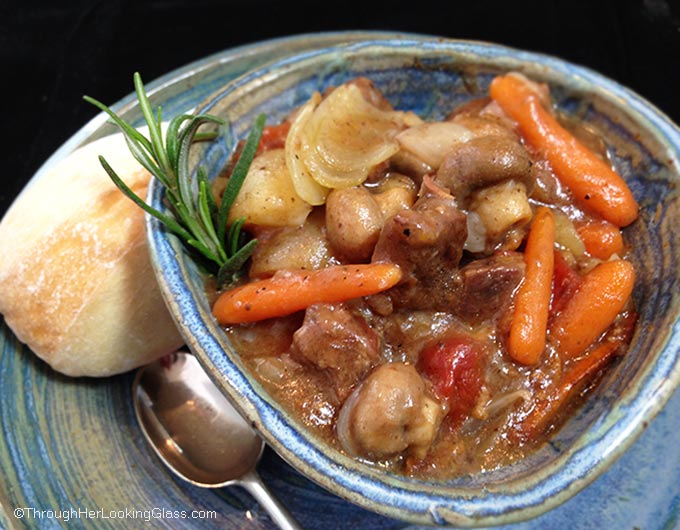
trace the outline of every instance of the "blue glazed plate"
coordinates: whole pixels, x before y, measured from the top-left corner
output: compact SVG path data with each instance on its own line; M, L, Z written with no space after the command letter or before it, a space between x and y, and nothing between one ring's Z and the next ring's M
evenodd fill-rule
M259 529L274 527L253 500L239 489L203 490L185 484L166 471L145 443L135 421L130 399L132 374L101 380L71 379L56 374L17 341L5 325L0 326L0 426L0 528L248 528ZM648 530L679 527L680 513L680 449L675 441L680 424L680 394L676 394L632 448L601 478L562 506L530 522L508 527L514 529L574 528L643 528ZM172 73L149 85L155 101L163 105L168 115L187 110L238 75L279 56L367 36L353 33L306 36L267 42L224 52ZM412 529L416 527L363 510L330 494L297 473L272 452L268 450L259 469L264 479L306 528ZM99 115L55 153L36 176L77 147L112 131ZM131 95L116 106L129 120L140 119Z

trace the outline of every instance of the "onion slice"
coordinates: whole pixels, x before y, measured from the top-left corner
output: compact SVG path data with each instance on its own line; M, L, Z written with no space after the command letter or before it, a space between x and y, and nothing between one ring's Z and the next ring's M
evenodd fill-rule
M319 205L324 204L327 195L330 190L320 185L312 176L305 162L303 153L304 149L303 136L304 130L321 99L321 95L316 91L304 106L300 108L291 126L285 142L285 152L286 164L290 173L295 190L300 197L311 205Z
M396 138L402 149L411 153L434 169L438 168L447 154L458 144L469 141L473 136L470 130L459 124L452 122L427 122L418 126L407 129L400 133Z
M346 188L363 183L373 167L387 160L398 151L399 145L394 138L406 125L406 113L379 109L366 100L358 87L352 84L346 84L336 88L311 111L306 105L296 119L289 135L292 156L298 157L290 162L294 169L304 175L298 179L306 182L310 177L320 188Z

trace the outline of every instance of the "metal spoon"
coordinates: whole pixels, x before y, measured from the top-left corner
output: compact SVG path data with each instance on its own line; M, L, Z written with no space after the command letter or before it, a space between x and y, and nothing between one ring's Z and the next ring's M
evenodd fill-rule
M208 488L238 485L249 491L268 513L274 522L283 530L301 530L300 526L286 509L269 491L255 470L264 448L264 442L234 408L209 378L193 355L181 352L176 353L139 370L133 383L133 401L137 419L148 442L165 465L179 477L197 486Z

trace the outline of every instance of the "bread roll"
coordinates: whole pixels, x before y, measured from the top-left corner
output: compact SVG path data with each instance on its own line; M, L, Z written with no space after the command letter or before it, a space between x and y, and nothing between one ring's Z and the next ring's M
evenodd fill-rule
M33 180L12 205L0 224L0 311L16 336L56 370L70 376L107 376L132 370L178 348L183 341L163 301L153 273L146 243L143 211L117 189L99 163L97 155L102 154L128 185L144 198L150 176L130 155L122 135L118 134L98 140L75 151L37 179Z

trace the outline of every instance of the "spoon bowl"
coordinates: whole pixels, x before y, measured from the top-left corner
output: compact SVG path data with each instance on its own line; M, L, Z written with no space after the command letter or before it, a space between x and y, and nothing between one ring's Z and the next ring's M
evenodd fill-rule
M255 469L264 449L264 441L233 407L207 376L194 356L188 353L177 352L139 370L133 382L133 400L136 417L145 437L162 462L178 477L196 486L210 488L238 485L243 487L255 497L281 529L296 529L300 528L288 512L263 484Z

